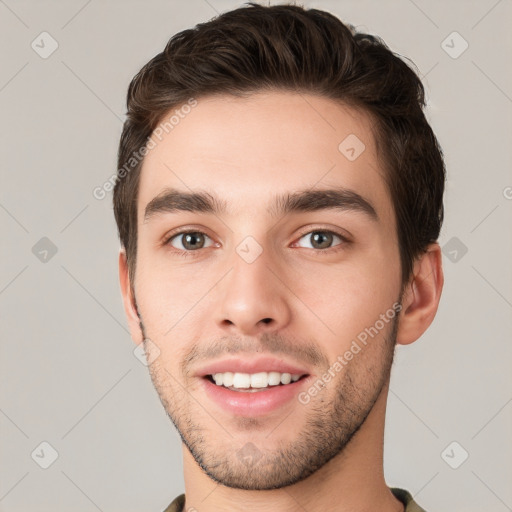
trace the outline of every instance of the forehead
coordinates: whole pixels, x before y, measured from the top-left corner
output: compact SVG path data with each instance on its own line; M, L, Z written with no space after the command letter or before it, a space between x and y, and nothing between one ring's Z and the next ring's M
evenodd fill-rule
M281 92L255 94L247 98L237 98L230 96L215 96L199 99L194 107L179 112L179 107L163 117L160 127L173 115L173 124L168 123L167 130L154 131L152 137L153 147L145 157L141 173L138 205L139 221L147 204L164 190L171 188L189 192L197 190L208 191L227 202L232 215L252 215L268 208L270 199L278 195L305 189L339 187L356 192L375 205L380 216L387 217L391 214L390 202L383 178L383 170L378 160L371 118L362 112L326 98L305 94Z

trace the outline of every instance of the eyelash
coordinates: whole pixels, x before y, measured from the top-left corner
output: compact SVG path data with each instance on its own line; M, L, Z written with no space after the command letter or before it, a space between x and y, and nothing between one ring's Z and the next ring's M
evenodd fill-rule
M328 229L312 229L300 233L297 239L298 241L307 234L318 233L326 233L334 235L340 238L341 242L335 246L324 249L316 249L312 248L313 251L322 256L335 253L343 249L350 241L347 237L340 232ZM195 230L189 229L187 230L178 231L171 233L164 241L162 245L172 247L173 252L177 253L178 256L186 258L196 256L193 254L200 251L198 250L188 251L174 248L170 244L172 239L180 235L192 233L196 233L208 236L207 234L200 230Z

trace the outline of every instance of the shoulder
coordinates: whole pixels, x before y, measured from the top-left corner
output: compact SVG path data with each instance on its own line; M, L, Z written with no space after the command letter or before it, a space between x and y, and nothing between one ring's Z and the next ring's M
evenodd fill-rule
M402 502L405 506L405 512L427 512L417 504L414 500L411 494L406 490L400 488L396 488L392 487L393 488L389 488L396 498Z
M180 494L182 495L177 496L163 512L182 512L184 507L185 501L185 494Z

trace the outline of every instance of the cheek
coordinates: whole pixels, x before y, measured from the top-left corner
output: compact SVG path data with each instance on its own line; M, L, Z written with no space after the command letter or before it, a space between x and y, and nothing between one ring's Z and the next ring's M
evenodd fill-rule
M141 254L137 268L136 283L136 296L139 309L148 335L163 344L168 344L169 340L182 339L182 330L187 328L187 340L194 334L190 330L192 326L201 323L198 317L205 302L203 298L215 283L215 279L209 272L199 275L196 267L176 264L171 265L162 258L145 259L145 255Z
M179 258L175 255L171 256L162 248L152 247L148 240L141 240L137 258L136 281L136 294L140 312L148 336L158 344L163 360L172 365L181 360L184 351L203 337L205 329L212 318L211 310L214 306L211 301L217 291L216 285L227 269L208 260L196 261L192 258Z
M399 267L394 259L384 256L377 256L366 259L361 258L335 266L310 267L306 269L302 269L292 287L297 296L301 299L311 312L307 317L308 330L313 324L318 323L317 334L326 333L326 339L331 339L333 345L339 351L366 328L373 326L380 316L393 307L399 293Z

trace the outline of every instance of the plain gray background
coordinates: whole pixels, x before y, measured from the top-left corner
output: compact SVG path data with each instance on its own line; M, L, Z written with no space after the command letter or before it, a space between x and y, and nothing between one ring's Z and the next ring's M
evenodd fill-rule
M0 66L1 150L0 222L2 237L0 280L0 510L5 512L46 511L160 511L183 489L180 441L153 388L146 368L136 356L126 327L117 278L118 241L109 194L103 201L95 199L92 192L115 172L117 147L125 112L125 97L129 81L145 62L158 53L173 34L242 4L232 0L144 1L56 0L0 0ZM424 336L411 346L398 348L389 397L385 445L385 471L388 484L407 488L428 512L512 510L512 379L511 375L512 279L512 196L511 151L512 71L511 1L318 1L304 1L304 5L325 9L364 30L381 36L394 51L411 58L424 80L428 97L428 116L444 150L447 164L446 218L441 237L446 282L437 319ZM56 52L45 56L57 44Z

